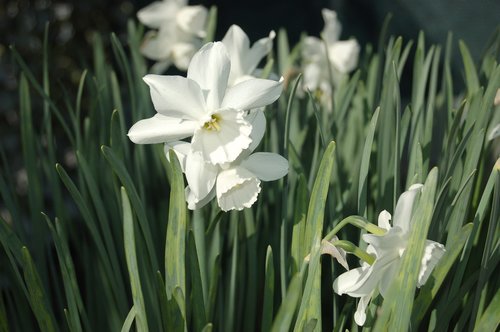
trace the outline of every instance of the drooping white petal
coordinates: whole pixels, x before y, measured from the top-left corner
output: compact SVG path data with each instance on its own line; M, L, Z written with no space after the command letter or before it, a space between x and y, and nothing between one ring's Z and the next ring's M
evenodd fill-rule
M137 16L140 22L146 26L152 28L159 28L167 22L172 22L175 20L175 16L177 12L180 7L176 1L158 1L154 2L138 11Z
M215 188L212 189L208 195L203 198L199 199L196 197L189 187L188 185L185 189L186 200L188 204L188 209L192 210L196 210L201 208L210 202L215 196Z
M341 33L342 27L337 17L337 13L335 11L324 8L322 11L322 14L324 22L324 28L322 32L322 36L325 41L328 45L331 45L338 41Z
M197 36L202 38L206 36L206 31L205 26L208 12L206 8L200 5L194 6L188 6L184 7L177 12L176 19L177 24L183 31Z
M382 276L381 277L379 285L379 290L382 297L385 297L393 284L396 273L398 273L400 267L401 259L399 259L399 255L393 255L393 259L387 256L383 256L378 262L385 266L380 267Z
M348 271L342 274L334 281L333 285L333 289L338 295L347 294L352 297L360 297L365 296L372 293L371 292L375 289L378 279L369 277L373 274L373 269L369 266L361 266L361 267L354 269Z
M164 115L179 118L193 120L198 120L205 115L205 108L203 96L199 86L195 81L179 76L168 76L150 74L142 78L150 88L151 97L156 111Z
M412 212L414 202L417 195L420 191L423 186L422 184L413 184L405 193L401 194L397 202L394 214L393 221L393 226L399 226L405 234L409 231Z
M423 286L427 281L430 275L437 264L446 251L443 245L434 241L426 240L426 244L423 257L422 258L421 265L417 282L417 287Z
M391 214L386 210L384 210L379 214L378 219L378 227L382 228L386 230L392 229L391 228L390 222L391 218Z
M355 69L357 65L360 49L358 42L354 39L349 39L351 40L338 41L332 45L329 45L328 50L330 62L331 62L336 70L343 74L348 73Z
M331 242L324 240L322 240L321 245L321 254L327 254L331 256L332 258L336 259L338 263L342 265L346 270L349 270L348 261L347 263L346 255L346 251L333 245L332 242L337 241L339 240L337 236L334 236L331 240Z
M160 114L157 114L150 118L141 120L134 124L130 129L128 133L129 139L136 144L153 144L179 140L191 136L199 125L197 122L189 120L184 120L177 118L168 117Z
M231 66L228 54L224 44L219 42L208 43L201 48L193 57L188 69L187 77L197 82L205 94L207 109L214 111L219 109L225 93L229 76Z
M285 176L288 172L288 161L283 157L279 155L274 153L262 152L251 154L246 160L242 161L241 166L244 167L257 176L260 180L265 181L273 181L281 178Z
M366 320L366 309L371 300L372 294L371 292L369 295L364 296L359 299L358 305L356 311L354 315L354 319L357 325L359 326L363 326Z
M179 161L182 171L183 172L185 172L186 166L186 158L188 154L189 154L191 150L191 144L183 141L175 141L173 142L165 143L164 148L164 150L167 160L170 161L169 154L169 149L173 149Z
M201 154L197 153L190 152L186 158L186 166L185 173L187 181L191 190L197 199L201 199L207 195L211 191L214 186L215 182L219 169L219 167L205 162Z
M216 122L220 126L218 130L210 130L203 127L196 130L193 136L191 144L193 152L200 153L206 161L216 164L222 164L234 161L240 155L242 151L248 148L251 142L250 135L252 127L244 118L244 112L229 109L220 111L215 115L220 119Z
M259 181L255 176L245 169L237 166L237 167L230 168L221 172L217 178L216 189L218 204L223 211L236 210L240 210L251 207L256 201L261 189Z
M235 85L227 89L224 99L222 103L222 108L231 108L245 110L249 110L265 106L272 103L278 99L281 94L283 86L283 77L278 81L263 79L250 79Z
M250 133L250 138L252 141L249 147L245 151L246 154L245 158L253 152L257 147L260 143L265 133L266 127L266 117L261 109L252 111L247 115L245 119L251 124L252 128L251 135Z

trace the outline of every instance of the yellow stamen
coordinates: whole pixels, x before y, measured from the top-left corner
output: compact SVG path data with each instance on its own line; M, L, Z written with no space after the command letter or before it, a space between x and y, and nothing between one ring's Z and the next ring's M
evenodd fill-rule
M205 123L203 126L204 129L211 131L220 131L221 129L221 127L219 122L221 121L221 117L217 114L212 114L210 120L206 122Z

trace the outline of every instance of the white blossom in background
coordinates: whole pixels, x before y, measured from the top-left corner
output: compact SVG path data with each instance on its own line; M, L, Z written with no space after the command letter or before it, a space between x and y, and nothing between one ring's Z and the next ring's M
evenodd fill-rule
M363 234L362 239L368 244L367 252L375 256L373 265L363 262L361 267L350 270L340 275L333 283L333 289L338 295L346 294L352 297L360 298L354 317L356 323L361 326L366 322L366 309L373 295L377 290L384 298L393 282L395 276L398 272L401 262L401 258L408 244L411 228L410 222L415 199L422 187L421 183L412 186L399 197L395 210L392 228L390 224L391 214L385 210L380 213L378 219L378 226L388 231L383 235L379 236L371 234ZM418 276L417 287L423 286L445 251L444 245L430 240L426 240L426 245Z
M187 70L189 63L194 55L202 45L202 39L206 34L207 9L200 5L192 6L188 6L186 0L165 0L152 3L139 11L137 15L140 22L146 26L155 30L151 31L147 33L141 47L141 51L144 56L157 62L151 70L155 73L160 73L164 71L173 63L179 70Z
M261 189L261 181L272 181L284 177L288 172L288 161L278 154L262 152L253 153L264 135L266 124L265 116L262 111L256 110L247 115L247 119L252 125L251 139L252 143L234 162L218 165L212 165L204 161L198 154L194 153L190 143L180 141L165 145L165 152L168 158L168 150L172 148L180 161L181 167L186 176L188 184L186 188L186 199L188 203L188 208L194 210L202 207L216 197L219 206L223 211L238 210L251 207L256 201Z
M282 91L282 80L278 81L263 79L250 79L227 88L231 64L225 46L220 42L206 44L195 54L188 68L187 78L179 76L145 75L144 81L149 85L152 99L157 114L150 118L138 121L130 129L128 135L133 142L139 144L148 144L172 142L192 136L191 150L206 162L213 165L233 162L252 142L251 135L252 125L245 119L246 111L268 105L277 100Z
M270 31L269 36L256 41L250 48L250 42L248 37L244 31L237 25L232 25L228 30L221 42L226 46L231 62L231 73L230 71L228 86L232 86L235 84L256 76L256 70L259 63L271 50L275 36L275 31Z
M302 49L303 71L303 87L313 92L319 93L325 103L330 104L332 91L331 80L334 85L338 85L344 75L348 74L357 67L360 48L359 44L355 39L339 40L342 28L340 22L338 21L336 12L328 9L323 9L322 14L325 25L321 34L323 39L310 36L306 37L303 41ZM329 74L329 68L332 70Z

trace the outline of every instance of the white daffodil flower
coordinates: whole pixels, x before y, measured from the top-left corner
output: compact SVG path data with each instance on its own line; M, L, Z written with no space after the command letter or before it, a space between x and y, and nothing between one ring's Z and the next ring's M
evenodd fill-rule
M337 18L336 12L328 9L322 9L322 15L325 23L323 31L321 33L323 40L310 36L303 39L302 56L304 62L303 75L303 83L304 87L312 91L320 91L324 96L327 102L332 93L330 82L331 78L336 86L343 76L356 68L358 60L360 49L358 42L354 39L340 41L341 25ZM328 68L332 71L329 73Z
M187 78L179 76L146 75L143 80L149 85L152 99L157 114L150 118L138 121L130 129L128 135L133 142L139 144L151 144L177 141L192 136L191 147L192 151L205 161L215 165L234 161L252 142L250 135L253 126L245 119L246 111L268 105L278 99L282 90L282 80L250 79L229 88L227 86L231 64L225 46L220 42L207 44L195 54L188 68Z
M265 132L266 120L262 111L257 110L250 113L247 117L253 128L251 135L252 143L236 160L230 163L215 166L205 162L197 154L193 152L189 143L185 142L177 142L165 145L165 151L167 155L170 148L174 150L180 162L188 183L186 190L186 199L188 203L188 208L194 210L202 207L216 197L220 208L225 211L234 210L240 210L251 207L255 202L261 190L261 181L271 181L276 180L286 175L288 171L288 161L278 154L262 152L252 153L260 142Z
M249 39L245 32L237 25L232 25L228 30L222 40L222 42L227 48L231 62L231 73L230 71L228 86L232 86L247 79L255 77L255 70L262 59L271 51L276 32L271 31L268 37L263 38L254 43L251 48Z
M395 210L392 228L389 222L391 218L390 213L384 210L378 216L378 226L388 231L383 235L364 234L361 238L368 244L367 252L376 257L372 266L364 262L361 267L347 271L339 276L333 283L333 289L338 295L346 294L350 296L360 298L354 318L358 325L362 326L366 319L366 309L375 291L379 291L381 295L385 297L401 264L401 258L407 246L411 228L410 222L415 199L422 187L421 183L412 186L399 197ZM436 265L445 252L444 245L430 240L426 240L426 245L419 272L417 287L424 285Z
M172 63L180 70L186 70L192 57L202 45L202 39L206 34L206 21L208 12L206 8L200 5L194 6L187 6L187 1L181 0L166 0L152 3L148 6L140 10L137 15L140 22L146 26L158 30L147 33L145 38L141 47L141 51L144 56L157 62L152 69L153 72L158 73L162 72L168 68Z

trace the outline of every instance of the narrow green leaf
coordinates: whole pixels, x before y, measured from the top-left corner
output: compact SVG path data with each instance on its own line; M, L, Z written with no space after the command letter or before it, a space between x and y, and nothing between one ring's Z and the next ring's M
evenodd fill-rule
M137 312L137 311L134 305L132 307L127 315L125 320L121 329L121 332L126 332L130 331L131 328L135 318L136 318Z
M474 331L494 331L498 330L498 326L500 325L500 290L498 290L478 322L474 328Z
M188 259L190 271L191 287L191 299L192 316L194 323L194 329L200 332L207 323L203 293L200 271L199 259L198 258L196 245L193 233L189 231L188 252Z
M186 247L187 225L187 217L184 187L184 182L181 168L176 155L173 150L169 150L169 156L172 178L170 179L171 183L171 187L168 220L165 249L165 269L166 273L165 282L168 297L170 298L174 292L175 288L179 287L183 294L186 294L186 267L185 263ZM185 308L181 307L181 311L185 313Z
M265 267L265 276L264 293L264 297L262 309L262 320L261 331L266 332L270 331L273 318L274 310L274 284L275 280L274 271L273 252L271 246L268 246L267 249Z
M367 133L362 154L362 158L361 163L359 174L358 195L358 214L362 216L367 217L367 199L368 179L368 175L370 159L375 132L377 125L378 117L380 112L380 108L377 108L374 113L370 122Z
M137 329L139 332L144 331L144 332L148 331L148 326L146 310L141 285L141 280L138 266L135 241L134 221L133 218L132 211L127 193L123 186L121 189L123 218L124 245L125 253L129 275L133 301L136 312L135 316Z
M213 4L210 8L208 15L207 23L206 28L206 33L205 37L203 41L204 44L210 42L214 40L215 33L217 25L217 21L218 11L217 7Z
M56 325L53 313L49 304L47 296L41 281L40 277L29 252L26 247L22 247L22 252L24 264L23 263L24 275L30 299L30 304L41 330L49 332L56 331Z
M297 273L291 280L287 294L282 303L274 321L271 330L273 332L285 332L290 331L291 324L302 292L302 279L300 273Z
M471 56L468 48L464 42L461 39L459 42L459 46L464 66L465 74L465 81L467 89L469 96L476 92L480 86L479 80L477 75L477 71Z

